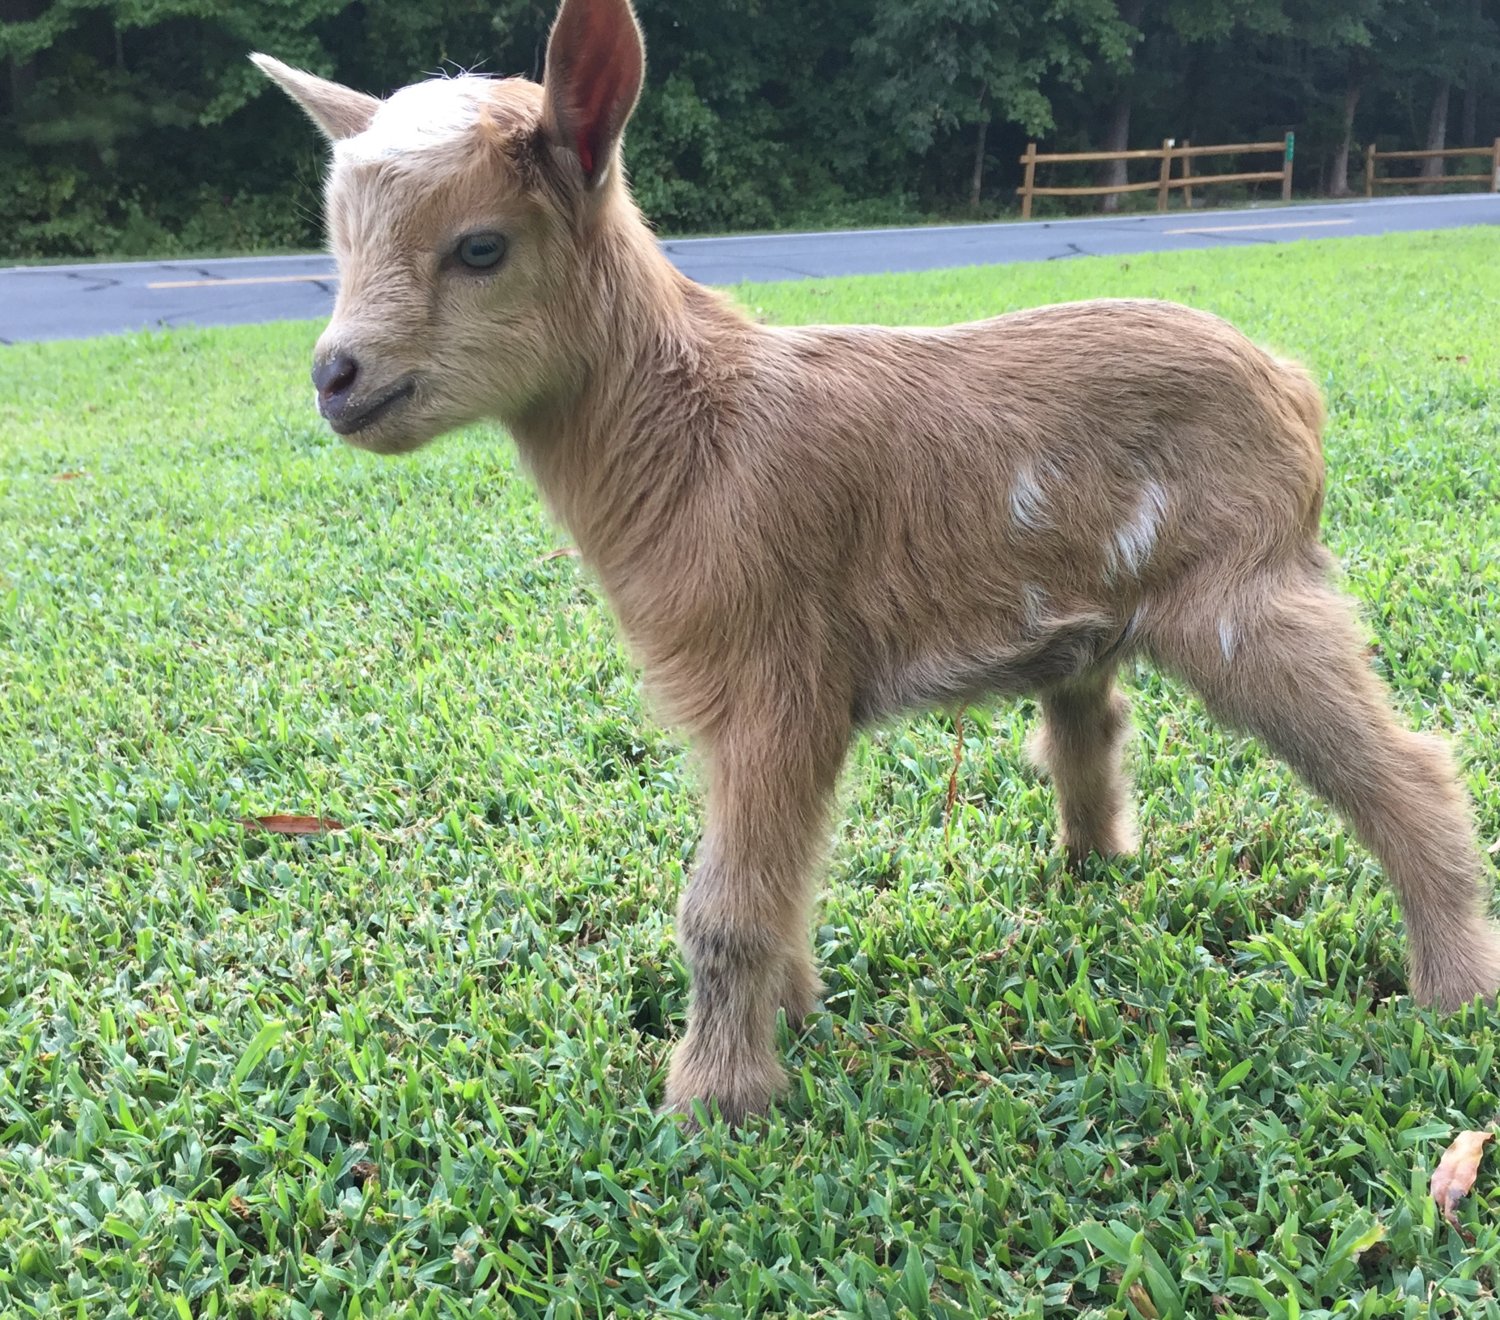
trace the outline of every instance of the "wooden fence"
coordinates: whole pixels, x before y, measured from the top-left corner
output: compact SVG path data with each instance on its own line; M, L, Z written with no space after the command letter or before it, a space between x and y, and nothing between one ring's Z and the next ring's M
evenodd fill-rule
M1024 167L1024 183L1016 190L1022 201L1022 219L1030 219L1034 196L1099 196L1131 192L1156 191L1158 211L1166 211L1171 189L1183 189L1187 205L1192 206L1192 189L1229 183L1280 182L1282 200L1290 200L1295 135L1288 132L1283 140L1195 147L1185 141L1179 145L1172 139L1165 139L1160 150L1038 154L1035 141L1028 143L1026 153L1019 159ZM1116 161L1153 160L1160 164L1156 181L1082 187L1042 187L1035 184L1036 165L1042 164ZM1273 152L1281 154L1282 166L1280 170L1226 174L1192 174L1191 160L1214 155L1235 155ZM1181 160L1181 176L1173 178L1173 163Z
M1490 147L1452 148L1451 149L1378 152L1373 144L1367 146L1365 154L1365 196L1373 198L1375 186L1425 186L1433 187L1459 182L1474 182L1487 184L1489 192L1500 192L1500 137ZM1416 175L1377 178L1377 166L1380 161L1442 159L1463 157L1488 157L1490 162L1489 173L1444 175L1428 178Z

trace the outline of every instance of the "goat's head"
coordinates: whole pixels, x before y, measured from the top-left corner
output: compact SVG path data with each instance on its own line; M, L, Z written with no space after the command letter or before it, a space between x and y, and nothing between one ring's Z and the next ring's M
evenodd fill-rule
M578 341L589 329L570 313L587 290L596 232L630 205L620 166L620 137L640 91L644 59L642 39L628 0L564 0L548 45L544 83L466 76L415 83L383 101L257 55L251 59L298 103L334 144L325 200L327 230L342 279L333 316L315 351L313 375L319 409L334 430L361 447L387 453L411 450L453 428L483 417L513 418L547 404L579 371Z

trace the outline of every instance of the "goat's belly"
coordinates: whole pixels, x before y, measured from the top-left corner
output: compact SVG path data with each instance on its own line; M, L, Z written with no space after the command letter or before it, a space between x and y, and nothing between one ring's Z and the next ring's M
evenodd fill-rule
M1026 695L1067 684L1107 661L1119 658L1129 646L1133 626L1099 615L1066 620L1040 634L1010 641L998 640L991 646L959 644L943 649L932 647L918 655L877 664L861 683L852 706L856 724L868 724L898 713L935 708L959 708L991 698Z

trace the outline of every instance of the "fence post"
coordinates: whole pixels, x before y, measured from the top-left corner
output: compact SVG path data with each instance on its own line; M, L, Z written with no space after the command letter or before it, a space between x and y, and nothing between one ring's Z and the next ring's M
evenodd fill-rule
M1490 191L1494 193L1500 193L1500 137L1496 137L1492 147L1492 163L1491 186Z
M1184 181L1191 180L1191 156L1184 155L1180 158L1182 162L1182 177ZM1193 191L1191 183L1185 182L1183 190L1186 209L1191 210L1193 205ZM1182 148L1185 152L1191 145L1190 139L1184 139L1182 143Z
M1376 151L1375 143L1371 142L1367 146L1365 152L1365 194L1368 199L1373 197L1375 171Z
M1295 134L1289 130L1285 137L1285 150L1282 183L1282 202L1289 202L1291 198L1293 173L1293 165Z
M1157 207L1159 212L1165 212L1168 208L1168 197L1174 139L1168 138L1163 140L1161 153L1162 161L1159 176Z
M1022 197L1021 219L1026 220L1032 217L1032 191L1034 183L1036 149L1037 143L1028 141L1025 155L1021 158L1024 168L1023 185L1019 191Z

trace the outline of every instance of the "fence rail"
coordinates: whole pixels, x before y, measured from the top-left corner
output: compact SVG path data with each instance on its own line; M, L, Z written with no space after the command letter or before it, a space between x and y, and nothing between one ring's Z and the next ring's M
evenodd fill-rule
M1491 146L1483 147L1396 151L1377 151L1374 144L1367 145L1365 153L1365 196L1373 198L1375 186L1424 186L1433 187L1459 182L1487 184L1489 192L1500 192L1500 138L1496 138ZM1377 166L1380 161L1463 158L1488 157L1490 161L1489 173L1457 174L1442 174L1430 177L1411 175L1377 177Z
M1030 219L1034 196L1104 196L1122 193L1156 191L1158 211L1167 211L1171 189L1183 189L1186 203L1191 206L1193 188L1232 183L1280 182L1283 201L1290 199L1295 135L1288 133L1283 140L1193 147L1187 140L1180 144L1165 138L1160 149L1072 153L1037 153L1036 142L1030 142L1020 161L1024 167L1023 185L1016 190L1022 201L1022 219ZM1154 160L1159 162L1158 177L1155 181L1072 187L1036 186L1035 169L1040 164L1104 162L1117 160ZM1250 154L1280 152L1283 164L1281 170L1220 174L1192 174L1191 160L1208 156ZM1173 178L1173 163L1181 160L1181 176Z

